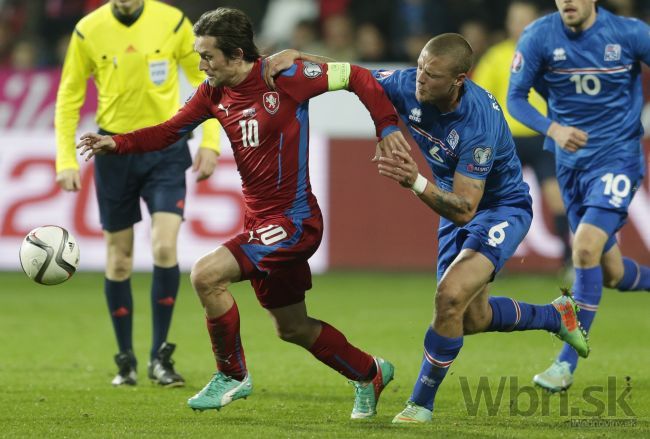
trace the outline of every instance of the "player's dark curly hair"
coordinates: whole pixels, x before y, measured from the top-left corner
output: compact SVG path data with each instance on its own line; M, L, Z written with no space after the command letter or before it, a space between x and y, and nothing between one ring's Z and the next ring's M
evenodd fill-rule
M227 59L234 59L239 57L239 48L243 53L243 60L251 62L260 57L259 51L254 42L254 34L252 24L246 14L238 9L222 7L211 11L205 12L194 25L193 29L195 36L211 36L216 38L216 47L222 51Z
M462 35L454 33L446 33L437 36L428 41L424 48L430 55L441 56L450 56L454 61L454 74L468 73L472 66L472 58L473 52L471 47L467 41Z

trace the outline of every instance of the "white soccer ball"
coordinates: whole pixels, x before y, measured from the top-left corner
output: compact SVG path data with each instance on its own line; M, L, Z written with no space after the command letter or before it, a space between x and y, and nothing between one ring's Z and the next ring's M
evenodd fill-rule
M61 227L52 225L38 227L29 232L23 241L20 250L20 259L23 270L29 278L40 284L49 285L59 284L70 278L75 272L78 266L80 252L75 239L68 231Z

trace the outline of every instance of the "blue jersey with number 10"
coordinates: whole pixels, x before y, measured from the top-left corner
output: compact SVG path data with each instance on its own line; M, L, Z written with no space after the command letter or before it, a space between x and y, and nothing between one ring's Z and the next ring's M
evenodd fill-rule
M508 100L508 108L515 117L537 131L545 134L553 119L562 125L575 127L589 133L587 145L574 153L563 150L548 138L546 148L554 150L558 164L574 169L591 169L602 166L616 159L642 160L640 140L643 133L640 117L643 99L640 76L641 70L640 61L650 64L650 26L636 19L617 16L599 7L595 23L585 31L576 33L565 26L557 12L538 19L526 28L519 41L513 61ZM534 86L548 99L549 118L544 117L529 107L526 101L529 89Z
M485 181L484 194L478 206L479 211L499 206L513 206L530 207L529 187L522 179L521 164L516 155L512 136L499 105L493 96L470 80L465 81L459 105L453 112L442 113L433 105L418 102L415 96L416 68L402 70L373 72L415 140L432 171L438 186L445 191L453 192L453 179L456 172L468 177Z

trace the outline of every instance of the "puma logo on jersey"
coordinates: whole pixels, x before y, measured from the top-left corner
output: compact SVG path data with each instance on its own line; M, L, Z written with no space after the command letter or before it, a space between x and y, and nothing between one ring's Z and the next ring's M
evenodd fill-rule
M219 103L217 107L220 110L224 111L226 113L226 117L230 116L229 115L228 108L229 110L230 105L226 107L223 106L223 104Z
M249 242L256 241L254 240L260 241L260 239L254 236L254 232L255 231L251 230L249 232L249 237L248 242Z

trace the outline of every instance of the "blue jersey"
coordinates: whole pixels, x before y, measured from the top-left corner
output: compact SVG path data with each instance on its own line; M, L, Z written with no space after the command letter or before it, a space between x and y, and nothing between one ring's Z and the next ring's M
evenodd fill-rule
M650 65L650 26L636 19L617 16L599 7L595 23L583 32L575 33L565 26L558 12L540 18L527 27L521 37L513 60L508 99L508 108L514 117L545 135L553 119L561 125L577 127L589 134L587 145L574 153L563 150L549 138L545 148L554 150L558 164L575 169L591 169L605 165L613 159L642 160L640 139L643 133L640 117L643 97L641 87L641 61ZM548 99L549 118L542 116L527 103L528 90L534 86Z
M403 70L373 72L415 140L432 171L437 185L443 190L452 192L454 176L456 172L468 177L485 181L484 193L478 207L479 211L500 206L530 206L529 187L522 179L521 164L515 152L514 142L500 107L493 96L470 80L466 80L459 106L452 112L442 113L433 105L418 102L415 96L416 68Z

